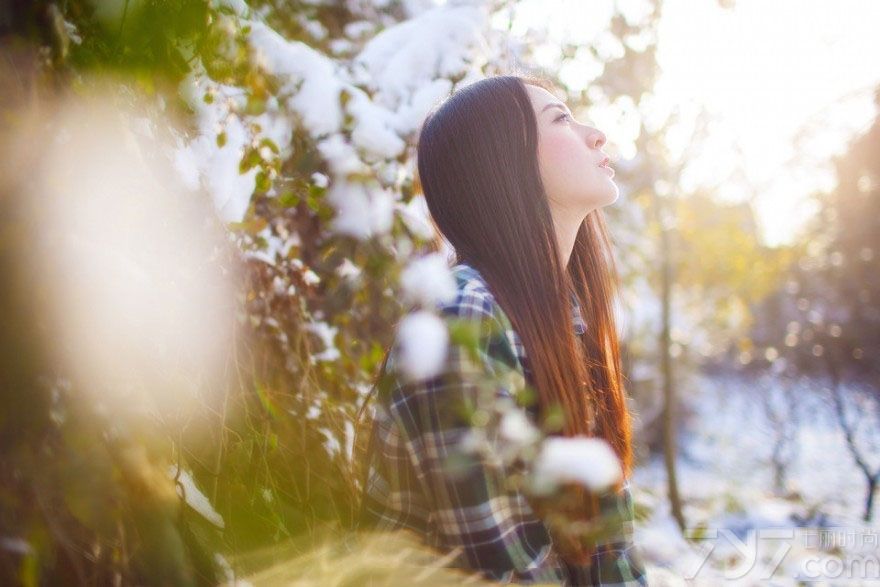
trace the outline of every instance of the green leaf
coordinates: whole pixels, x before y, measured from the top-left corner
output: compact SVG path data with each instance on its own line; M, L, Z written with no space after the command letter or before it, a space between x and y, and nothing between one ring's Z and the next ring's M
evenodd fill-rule
M260 192L264 192L268 191L271 186L271 181L269 178L268 173L264 170L260 170L257 174L255 179L256 185L255 183L256 190Z
M250 95L248 98L244 111L247 115L256 116L266 112L266 100Z
M307 196L306 202L309 208L314 212L319 212L320 208L320 199L310 192Z
M565 420L565 415L564 411L560 405L556 404L550 406L543 420L542 427L545 433L560 432L563 428Z
M297 206L301 200L300 196L291 190L287 190L281 194L278 198L278 203L282 206L288 208Z
M270 416L273 419L277 420L278 418L279 411L266 390L258 383L255 386L255 390L262 406ZM277 437L275 440L277 445Z
M451 343L460 345L471 350L478 350L480 331L480 322L475 320L471 320L459 318L449 318L448 325Z
M240 174L244 174L255 166L259 164L262 160L257 150L251 148L246 151L239 165L239 170Z
M279 148L275 142L268 138L264 138L260 140L259 145L261 147L265 146L269 148L272 152L278 155L280 152Z

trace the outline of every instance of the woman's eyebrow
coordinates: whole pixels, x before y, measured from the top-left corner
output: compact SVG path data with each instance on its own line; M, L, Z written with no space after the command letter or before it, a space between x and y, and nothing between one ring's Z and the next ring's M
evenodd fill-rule
M551 108L555 107L567 112L568 112L567 108L561 103L557 102L552 102L544 106L541 112L542 113Z

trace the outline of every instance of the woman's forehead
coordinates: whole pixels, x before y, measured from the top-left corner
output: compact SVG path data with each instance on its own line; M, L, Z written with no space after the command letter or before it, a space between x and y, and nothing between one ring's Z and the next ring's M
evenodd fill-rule
M547 90L541 87L530 84L525 84L528 93L531 100L536 107L540 108L549 103L560 102L560 101L557 97Z

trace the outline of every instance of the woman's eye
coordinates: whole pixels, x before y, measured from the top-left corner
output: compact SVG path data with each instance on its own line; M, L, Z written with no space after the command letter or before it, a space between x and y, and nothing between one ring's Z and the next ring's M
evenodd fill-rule
M568 114L566 113L562 113L562 114L558 116L555 120L558 121L569 118Z

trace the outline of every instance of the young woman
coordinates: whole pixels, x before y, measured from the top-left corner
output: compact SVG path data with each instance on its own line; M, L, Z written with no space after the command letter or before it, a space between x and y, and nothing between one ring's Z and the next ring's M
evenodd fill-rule
M625 477L612 491L598 496L582 488L576 488L572 518L588 521L601 517L617 520L611 533L589 543L563 537L540 512L533 499L509 483L505 469L487 461L473 460L451 474L447 460L458 452L472 429L460 408L477 390L473 365L454 344L441 374L415 383L397 376L394 345L383 367L367 462L362 524L381 529L409 528L434 547L458 554L457 564L501 581L552 582L576 585L645 585L645 572L632 540L633 509L628 480L632 464L630 429L612 308L616 275L601 208L616 201L619 193L603 147L607 137L600 131L577 120L541 79L497 75L460 89L426 118L418 143L418 171L431 216L457 256L452 271L459 289L455 301L438 305L440 316L473 320L478 326L478 368L489 374L504 366L517 370L537 392L537 405L526 413L537 425L555 407L561 407L565 418L560 433L566 436L596 436L607 440L620 460ZM511 395L508 389L498 388L498 398Z

